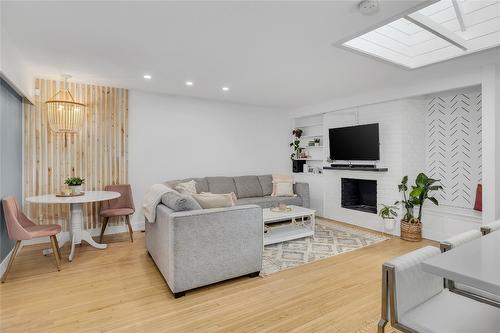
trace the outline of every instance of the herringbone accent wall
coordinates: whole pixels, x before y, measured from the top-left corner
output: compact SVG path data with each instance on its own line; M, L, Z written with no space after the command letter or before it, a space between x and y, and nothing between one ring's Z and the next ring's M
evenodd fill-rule
M481 163L482 153L482 144L481 140L482 122L481 93L477 92L436 96L427 101L426 129L427 133L427 154L426 159L427 173L434 178L441 179L444 189L437 197L441 204L458 207L470 208L474 206L476 187L482 180L482 167Z

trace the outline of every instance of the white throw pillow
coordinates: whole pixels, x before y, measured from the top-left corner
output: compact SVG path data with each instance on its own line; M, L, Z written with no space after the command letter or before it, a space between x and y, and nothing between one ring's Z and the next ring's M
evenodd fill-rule
M196 188L196 182L193 180L190 181L182 183L177 184L174 189L180 193L185 194L192 195L197 193Z
M205 209L214 208L221 208L230 207L234 206L233 198L232 198L231 194L221 194L205 193L200 194L193 194L192 197L199 203L201 207Z
M273 175L273 192L270 196L295 196L294 192L293 191L293 184L295 183L294 178L293 176L285 175Z
M274 185L274 191L273 196L295 196L294 192L293 191L293 184L289 182L280 182L275 184Z

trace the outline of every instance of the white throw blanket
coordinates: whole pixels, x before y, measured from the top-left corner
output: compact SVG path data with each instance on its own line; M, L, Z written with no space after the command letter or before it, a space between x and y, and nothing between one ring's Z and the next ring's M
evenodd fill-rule
M143 212L148 222L154 223L156 218L156 206L160 203L161 199L164 194L173 190L167 186L162 184L154 184L146 193L143 200L142 206Z

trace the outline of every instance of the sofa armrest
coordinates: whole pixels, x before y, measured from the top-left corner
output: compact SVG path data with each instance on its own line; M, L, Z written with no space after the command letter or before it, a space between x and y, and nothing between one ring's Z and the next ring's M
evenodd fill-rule
M310 207L310 202L309 183L297 182L294 186L294 190L296 194L302 198L303 207L308 208Z
M179 212L170 214L169 221L170 226L169 269L173 273L171 286L174 292L192 289L201 286L259 271L262 265L263 239L263 225L262 208L256 205L245 205L232 207Z

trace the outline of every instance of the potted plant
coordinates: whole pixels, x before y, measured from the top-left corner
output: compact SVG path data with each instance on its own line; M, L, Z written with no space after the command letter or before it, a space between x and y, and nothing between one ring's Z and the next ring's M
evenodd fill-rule
M68 188L71 189L72 194L78 194L82 192L82 184L84 184L85 180L84 178L78 177L70 177L65 180L65 184L68 185Z
M289 144L292 149L292 153L290 157L293 160L299 157L300 149L300 139L302 135L303 131L303 130L299 128L295 128L292 132L293 137L293 141Z
M404 199L395 203L398 204L402 204L405 212L405 214L401 222L401 239L409 241L421 241L422 237L422 211L423 205L427 199L436 205L438 205L437 199L431 195L431 192L440 190L443 186L434 184L440 181L438 180L430 178L423 173L420 173L415 180L415 184L412 188L409 194L407 194L408 188L408 176L403 177L402 181L398 186L399 192L401 192ZM415 207L418 207L418 214L415 218L414 211Z
M314 141L314 145L316 146L320 146L320 139L319 138L315 138Z
M397 206L391 205L382 205L382 207L379 211L379 215L384 221L384 228L387 230L392 230L394 227L395 218L397 217L397 211L396 213Z

